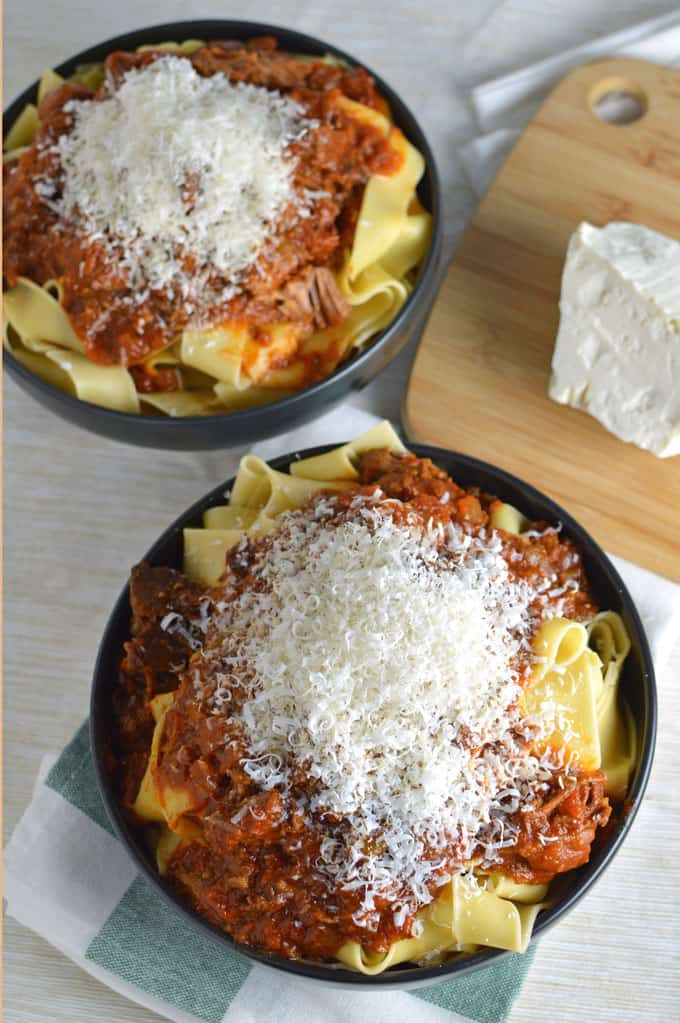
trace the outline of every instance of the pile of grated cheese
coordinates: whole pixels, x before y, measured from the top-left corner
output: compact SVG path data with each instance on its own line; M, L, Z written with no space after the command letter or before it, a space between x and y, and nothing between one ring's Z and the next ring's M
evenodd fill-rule
M420 519L397 520L392 513L401 502L357 495L348 513L338 517L334 497L317 498L312 511L287 513L250 566L255 584L232 601L219 602L207 631L205 652L211 669L196 675L195 683L216 713L233 713L245 735L250 756L242 765L258 787L287 791L295 768L301 766L313 783L304 810L314 816L329 811L349 821L350 828L323 839L316 869L331 886L357 891L362 897L356 923L369 929L377 926L376 896L400 897L395 919L431 901L428 885L451 877L450 849L455 845L458 871L474 852L491 862L500 849L514 844L518 830L509 819L551 775L556 767L531 753L527 723L520 718L518 657L530 655L537 592L528 582L512 580L495 530L474 537L455 524L425 527ZM248 697L235 712L230 704L230 685L245 682Z
M295 198L292 180L295 162L289 150L291 143L304 137L314 124L296 102L268 88L242 83L232 84L222 72L202 78L187 58L169 55L145 67L128 71L119 88L102 100L70 100L64 108L75 120L71 131L61 135L55 143L63 174L62 182L40 180L35 186L45 202L65 220L74 222L93 239L101 239L115 250L133 288L167 289L195 302L209 275L217 273L226 280L222 299L228 299L240 277L254 264L276 218ZM195 262L195 271L187 274L183 258L189 253Z

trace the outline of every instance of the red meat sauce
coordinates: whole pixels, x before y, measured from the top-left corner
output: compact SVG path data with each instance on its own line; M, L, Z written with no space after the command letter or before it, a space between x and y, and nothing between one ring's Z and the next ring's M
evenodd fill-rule
M303 818L297 799L312 787L302 768L287 795L259 790L241 766L247 751L237 723L226 713L217 715L209 702L210 678L202 676L202 654L193 651L200 641L200 631L166 632L159 623L172 610L190 624L209 612L212 601L230 599L252 583L249 553L269 543L265 536L228 557L224 576L218 587L206 589L171 569L137 565L131 577L132 637L126 645L114 700L115 728L109 758L123 804L129 813L145 769L153 730L149 701L157 693L178 690L166 717L156 779L190 795L189 817L200 829L200 839L184 842L169 861L168 878L199 912L245 944L291 958L330 959L347 940L356 940L375 951L385 951L394 941L410 935L411 916L398 927L394 921L395 898L375 900L379 923L370 933L352 920L361 903L361 893L331 889L315 868L323 836L341 837L348 824L334 814L317 814L310 825ZM597 830L606 824L610 813L602 772L555 776L548 792L515 818L521 829L516 846L502 851L502 871L519 881L540 883L586 862ZM493 497L460 487L429 460L377 451L365 453L360 462L359 492L393 498L390 514L459 523L473 532L487 525ZM597 612L577 553L571 542L536 524L541 534L526 539L503 535L505 551L522 553L522 561L510 561L511 571L521 575L556 573L558 582L577 581L567 614L585 620ZM358 491L334 493L339 517ZM231 689L231 708L237 708L246 693L237 683ZM454 867L457 851L452 847L448 863Z
M179 295L155 289L141 303L130 287L117 255L80 231L77 224L61 222L36 191L33 183L40 178L61 179L59 157L48 148L73 127L73 115L64 108L70 100L104 100L121 82L126 71L168 56L163 51L114 52L106 59L106 82L96 94L83 85L67 83L51 89L39 105L40 126L33 144L19 158L4 165L4 274L10 288L21 275L41 284L55 277L62 282L64 306L89 358L98 363L137 367L133 375L139 391L174 390L178 385L177 373L139 367L149 354L171 343L192 321L216 326L230 321L256 327L284 321L300 323L303 337L316 328L343 323L350 310L329 273L339 267L345 250L351 245L365 184L372 173L393 174L404 159L375 126L365 124L336 107L339 95L387 113L388 106L363 68L347 69L277 51L274 39L262 38L247 43L211 42L187 58L202 76L223 72L232 82L245 82L282 92L300 104L308 116L320 123L289 148L296 163L292 183L297 196L308 190L318 194L311 217L297 217L294 206L284 209L254 267L244 275L235 298L190 312ZM180 254L184 270L190 274L196 267L191 253ZM224 287L225 281L216 273L209 280L214 288Z

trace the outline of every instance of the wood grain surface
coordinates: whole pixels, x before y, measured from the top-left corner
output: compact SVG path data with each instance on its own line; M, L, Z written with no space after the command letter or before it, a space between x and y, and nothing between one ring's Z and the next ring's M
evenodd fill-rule
M600 226L617 219L639 222L680 240L680 72L629 59L613 59L587 64L568 74L549 96L516 145L475 214L448 271L415 360L404 410L410 438L460 450L505 467L553 496L580 520L608 550L680 581L680 457L661 459L617 439L588 414L556 404L547 397L550 366L557 329L561 274L569 236L581 220ZM592 104L609 91L627 91L639 98L645 114L628 125L606 124L593 114Z

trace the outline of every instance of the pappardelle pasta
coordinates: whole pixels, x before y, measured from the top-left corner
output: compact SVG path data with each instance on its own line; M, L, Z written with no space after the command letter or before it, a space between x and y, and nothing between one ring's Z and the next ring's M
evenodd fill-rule
M280 52L271 37L243 43L185 41L112 53L103 64L82 67L66 81L50 70L43 75L36 105L27 105L5 139L4 262L4 345L30 372L85 401L126 412L181 416L233 411L274 401L323 379L392 322L408 298L429 245L431 218L415 194L425 161L392 121L389 109L367 72L330 58L314 58Z
M276 955L343 965L373 975L399 964L433 964L486 947L525 951L553 878L586 862L613 809L624 798L636 757L634 722L619 694L619 678L631 644L619 614L597 608L575 545L548 524L527 522L521 512L487 494L463 489L430 461L407 452L388 423L381 424L356 440L316 457L292 462L286 474L251 455L244 457L227 503L206 510L202 528L185 529L183 572L141 564L132 571L132 637L125 647L114 702L116 726L111 755L122 805L153 842L159 871L199 912L243 943Z

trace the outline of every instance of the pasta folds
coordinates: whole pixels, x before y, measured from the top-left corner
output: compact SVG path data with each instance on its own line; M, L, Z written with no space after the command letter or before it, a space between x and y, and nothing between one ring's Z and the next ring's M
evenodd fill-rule
M366 186L347 272L350 281L354 280L368 267L379 263L395 244L401 235L407 218L409 205L415 193L415 187L424 172L424 161L421 155L405 138L398 128L392 128L389 137L391 145L401 156L401 166L397 173L386 175L374 174Z
M4 140L4 152L12 153L31 144L39 125L37 106L28 103L10 129Z
M234 504L248 508L260 508L267 517L272 518L284 511L299 507L311 496L329 485L327 479L312 479L289 475L273 469L255 455L247 455L241 461L230 499ZM338 480L335 489L344 489L351 484Z
M180 350L182 360L185 364L198 369L207 375L238 390L243 390L249 386L250 381L243 371L243 354L249 340L250 333L246 325L233 325L233 326L200 330L187 330L183 332Z
M386 448L397 453L405 453L405 448L390 423L383 421L353 441L324 454L300 460L295 460L291 463L290 472L291 476L320 481L358 481L357 465L360 455L369 450L379 448Z
M602 768L607 778L607 793L620 800L625 792L636 757L635 730L630 710L620 702L619 685L623 663L630 649L630 641L622 620L614 611L604 611L586 627L560 619L549 620L539 631L535 646L540 660L533 673L534 681L525 694L527 712L541 720L550 733L548 741L566 745L586 769Z
M211 584L217 581L224 572L226 553L240 542L244 534L243 530L237 529L205 528L201 529L184 529L184 552L183 571L191 579L201 583Z
M528 525L528 521L524 515L513 506L507 503L497 501L490 511L490 523L491 527L504 530L506 532L515 535L521 534Z
M607 776L607 791L616 799L622 799L628 786L637 755L637 746L635 725L630 709L621 699L619 690L620 680L624 662L630 650L630 640L623 621L619 615L612 611L603 611L588 626L589 642L600 658L601 668L599 676L595 676L595 702L601 750L601 765Z
M459 875L446 885L429 906L417 914L419 936L395 942L385 954L372 953L356 942L349 942L338 951L338 960L366 975L376 975L399 963L431 961L433 955L483 946L524 952L528 946L534 921L548 887L507 883L506 888L489 880Z
M537 655L532 681L525 693L525 705L528 716L540 719L545 727L547 742L557 746L567 746L586 770L594 770L600 767L601 755L595 698L595 688L599 667L598 657L587 647L587 631L583 625L560 618L553 618L544 623L539 630L534 645Z
M27 348L40 351L48 344L82 354L84 349L72 326L64 309L47 288L43 288L26 278L20 278L16 286L5 293L3 301L5 318Z
M46 69L43 74L40 81L38 91L38 103L40 103L50 90L64 84L64 78L60 75L50 69Z
M195 839L200 834L200 830L195 823L185 818L186 814L197 808L195 796L189 789L167 785L158 769L162 753L163 736L166 717L174 701L174 693L164 693L156 696L149 702L155 724L148 764L132 809L137 816L145 820L164 823L169 830L183 837ZM168 856L171 850L166 846L163 851L162 856Z
M142 819L159 822L165 821L166 817L160 801L154 778L154 773L157 766L160 744L166 715L174 699L174 693L166 693L154 697L150 702L150 708L154 719L155 725L148 763L135 801L132 807L133 811Z
M5 345L20 362L42 379L86 401L119 411L138 412L140 407L137 392L129 372L121 366L100 366L90 361L83 353L83 347L59 301L53 295L49 284L42 288L28 279L23 278L4 295Z

